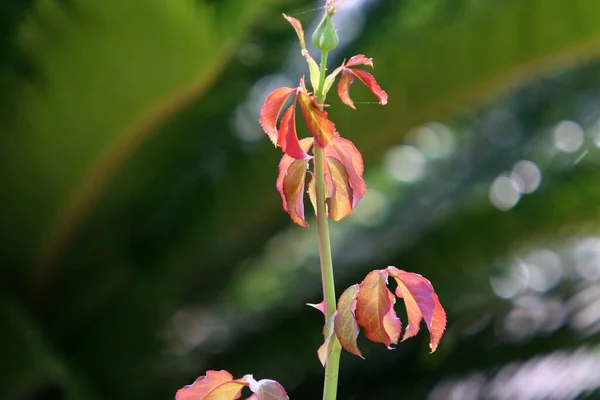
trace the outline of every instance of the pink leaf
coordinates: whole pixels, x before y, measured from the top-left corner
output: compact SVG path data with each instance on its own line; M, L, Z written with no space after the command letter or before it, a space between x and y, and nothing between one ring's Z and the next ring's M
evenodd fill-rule
M291 93L297 90L297 88L291 88L283 87L275 90L268 95L263 106L261 108L259 121L263 129L273 143L273 144L277 146L279 141L278 138L278 132L276 126L279 115L287 99Z
M393 267L388 267L386 270L396 281L398 285L396 292L397 296L404 299L408 317L408 324L402 339L403 341L416 335L419 331L420 320L424 319L430 334L430 344L431 352L435 351L443 334L446 324L446 314L440 303L437 295L429 280L425 279L421 275L407 272Z
M264 379L257 381L251 375L247 375L244 377L248 382L251 390L254 394L246 400L289 400L289 399L285 390L279 383L273 380L268 379Z
M325 149L324 153L326 157L332 157L337 159L343 164L348 175L350 185L352 189L352 196L351 200L352 208L354 208L362 198L366 192L366 184L363 178L364 168L363 160L360 153L351 141L338 136L332 142L331 146Z
M243 379L237 380L233 380L232 374L224 370L218 371L209 370L206 375L200 377L192 384L178 390L176 394L176 400L231 400L238 399L244 386L249 384Z
M306 170L308 160L296 160L285 153L279 164L279 173L276 184L277 189L281 195L284 210L288 213L294 222L304 227L308 227L308 223L304 219L304 189ZM307 152L313 144L313 138L304 138L299 141L300 146L303 151Z

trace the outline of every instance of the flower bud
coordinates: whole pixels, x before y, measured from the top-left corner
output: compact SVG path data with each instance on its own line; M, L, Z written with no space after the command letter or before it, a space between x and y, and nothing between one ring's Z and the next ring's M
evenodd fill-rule
M332 21L330 13L326 13L324 17L315 31L312 37L312 42L314 46L318 49L323 52L328 52L334 49L338 46L339 42L339 38Z

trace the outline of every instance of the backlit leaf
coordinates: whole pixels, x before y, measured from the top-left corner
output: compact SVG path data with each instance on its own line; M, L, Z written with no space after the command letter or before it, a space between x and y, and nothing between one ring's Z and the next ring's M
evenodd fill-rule
M205 375L200 377L192 384L178 390L175 399L178 400L233 400L238 398L243 387L248 385L246 381L242 380L233 380L232 375L228 372L223 370L217 371L209 370Z
M366 191L366 184L363 178L364 168L363 160L361 154L351 141L338 136L332 141L331 145L324 150L325 156L338 159L344 166L348 176L352 190L352 196L351 200L352 208L354 208L362 198Z
M329 119L326 111L322 111L316 103L315 98L304 91L300 91L298 98L303 117L309 130L315 139L315 145L320 148L324 148L329 145L332 140L336 137L335 126Z
M364 358L357 344L357 339L359 332L359 326L356 320L355 314L357 298L356 300L360 285L356 284L351 286L343 292L339 299L337 306L337 311L335 316L334 327L335 333L343 348L349 352L358 356Z
M295 101L285 112L281 120L278 138L278 145L285 153L293 158L301 160L311 158L300 146L297 134L295 120Z
M263 106L262 106L259 119L260 125L274 145L277 146L279 141L278 138L278 132L276 126L279 115L287 99L291 93L297 90L296 88L291 88L283 87L275 90L268 95Z
M276 184L277 189L281 196L284 210L288 213L294 222L304 227L308 227L308 223L304 220L304 192L306 169L309 160L297 160L284 153L279 165L279 173ZM306 154L313 144L313 138L304 138L299 141L301 148Z
M379 101L379 104L383 105L387 105L388 96L386 92L382 90L378 84L373 76L369 73L365 71L356 69L351 69L352 73L362 81L371 91Z
M372 58L368 58L365 56L361 54L352 57L344 64L346 68L347 67L355 66L360 65L365 65L369 66L373 68L373 62Z
M388 267L386 270L396 281L398 285L396 292L397 296L404 299L408 317L408 324L402 339L403 341L414 336L419 332L421 319L425 320L425 322L430 332L430 347L432 353L436 349L445 329L446 323L446 314L442 307L430 281L418 274L411 273L400 270L394 267Z
M356 109L353 102L350 97L349 92L350 87L354 81L354 76L352 72L348 69L343 69L342 75L338 84L338 94L342 102L352 108Z
M335 313L332 317L327 320L323 328L324 341L317 351L318 358L323 366L327 365L326 364L332 349L330 345L334 333L334 329Z
M332 157L326 157L326 161L335 192L333 196L327 198L328 214L331 219L335 221L339 221L346 216L352 211L352 190L346 169L340 161Z
M304 34L303 28L301 23L298 19L289 16L284 13L283 16L293 27L295 30L298 37L301 49L302 50L306 50L306 48Z
M257 381L250 374L244 377L247 381L249 383L250 389L254 394L246 400L287 400L289 399L285 390L277 381L272 380L268 379L264 379Z
M370 272L359 286L359 291L357 296L356 311L356 318L359 325L364 329L366 337L371 341L385 344L388 348L393 344L384 324L384 318L392 306L389 295L389 291L387 287L387 274L385 270L376 270Z
M402 324L395 311L394 307L395 301L395 297L393 293L388 290L388 297L392 305L389 310L384 317L383 320L384 329L390 338L391 343L394 344L398 343L402 328ZM387 347L391 349L390 345Z

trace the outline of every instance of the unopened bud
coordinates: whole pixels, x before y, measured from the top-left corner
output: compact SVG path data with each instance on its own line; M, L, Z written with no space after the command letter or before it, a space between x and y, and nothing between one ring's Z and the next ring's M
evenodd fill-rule
M315 31L312 37L312 42L314 46L318 49L323 52L328 52L334 49L338 46L339 42L339 38L332 21L330 13L326 13L324 17Z

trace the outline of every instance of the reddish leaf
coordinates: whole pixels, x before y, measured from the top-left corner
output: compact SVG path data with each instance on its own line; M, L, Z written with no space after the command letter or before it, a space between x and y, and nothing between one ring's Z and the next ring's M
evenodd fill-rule
M350 97L349 92L350 87L354 81L354 76L351 70L347 69L343 69L342 75L338 84L338 94L342 102L347 105L354 109L356 109L352 100Z
M201 376L192 384L178 390L176 394L176 400L232 400L240 398L240 393L244 386L249 385L244 379L234 380L232 376L229 372L223 370L219 371L207 371L206 376Z
M395 311L394 307L395 301L395 297L393 293L388 290L388 297L391 303L391 306L389 310L386 314L383 319L383 325L385 330L389 336L392 344L397 344L401 333L402 328L402 324ZM392 349L389 345L387 349Z
M356 69L351 69L352 73L362 81L371 91L379 101L379 104L383 105L387 105L388 96L386 92L382 90L378 84L373 76L369 73L365 71Z
M295 118L295 102L285 111L280 124L280 129L278 137L278 146L288 155L299 160L309 159L310 157L301 147L297 136Z
M277 382L273 380L268 379L264 379L257 381L251 375L247 375L243 378L245 378L249 384L251 392L255 393L246 400L290 400L284 388Z
M349 88L354 82L354 77L358 77L371 91L379 101L379 104L383 105L387 104L388 96L386 92L382 90L372 75L365 71L348 67L363 65L373 67L373 60L361 54L353 57L337 69L331 74L332 78L328 83L330 83L339 72L343 71L338 86L338 94L343 103L353 108L355 108L354 104L349 95Z
M295 30L299 40L301 49L304 50L306 49L304 34L303 28L301 22L297 19L289 16L284 13L283 16L293 27Z
M315 145L320 148L324 148L329 145L332 140L336 137L335 126L328 118L327 112L320 110L319 106L316 103L314 96L310 96L306 91L300 90L298 98L303 117L307 125L308 129L315 139Z
M263 106L261 108L259 121L263 129L275 146L278 146L278 132L276 126L279 115L287 99L291 93L297 90L297 88L291 88L283 87L275 90L268 95Z
M365 65L369 66L373 68L373 62L372 58L368 58L361 54L360 54L350 58L343 66L348 67L360 65Z
M424 319L430 333L430 344L431 352L435 351L446 327L446 314L442 307L431 283L420 275L403 271L393 267L388 267L386 270L396 281L398 285L396 292L397 296L404 299L408 317L408 324L402 339L403 341L416 335L419 331L420 319Z
M335 333L344 349L351 353L363 358L362 354L357 345L357 339L359 332L359 326L356 320L355 314L357 299L356 299L359 289L359 285L356 284L351 286L342 293L338 302L336 316L335 314L334 327Z
M305 179L308 161L306 160L294 160L288 168L284 171L279 172L284 175L281 181L281 186L277 186L283 201L285 211L287 211L294 223L307 228L308 224L305 219L304 212L304 193Z
M389 295L389 291L387 287L387 274L385 270L375 270L368 274L360 285L357 297L356 312L356 318L359 325L365 330L365 334L368 339L374 342L382 343L389 347L391 346L392 342L384 324L384 318L392 306Z
M328 166L329 174L333 182L333 186L335 190L334 195L327 198L328 214L333 221L338 221L348 215L352 210L352 198L353 196L348 175L344 166L340 161L332 157L326 157L326 163Z
M296 160L285 153L279 164L279 174L277 179L276 186L282 198L283 208L290 216L294 222L304 227L308 227L308 223L304 220L304 189L306 170L308 160ZM313 138L304 138L299 141L301 149L306 153L313 144Z
M366 184L363 179L364 167L362 156L352 142L339 136L333 140L331 145L327 148L324 151L325 156L338 159L344 166L349 178L351 189L352 187L352 196L351 200L352 208L354 208L362 198L366 191Z

